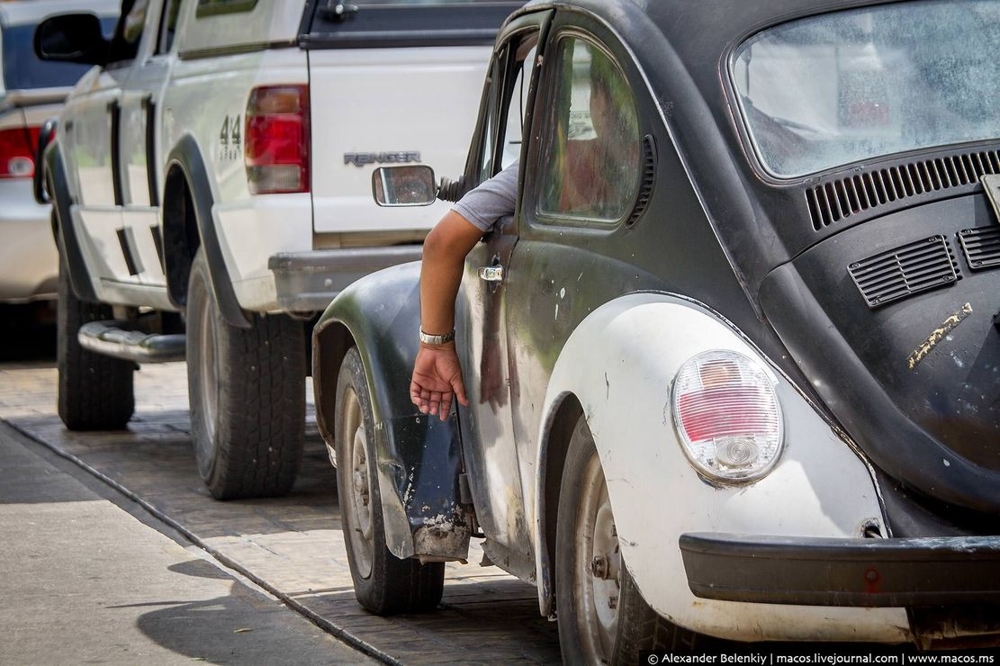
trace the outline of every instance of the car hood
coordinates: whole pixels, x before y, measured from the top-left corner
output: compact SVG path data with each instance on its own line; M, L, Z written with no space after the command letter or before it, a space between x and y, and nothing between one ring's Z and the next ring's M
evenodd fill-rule
M955 507L990 513L1000 512L1000 322L1000 227L985 194L977 193L909 208L855 225L818 243L770 273L761 284L760 302L767 318L832 415L875 464L905 487Z

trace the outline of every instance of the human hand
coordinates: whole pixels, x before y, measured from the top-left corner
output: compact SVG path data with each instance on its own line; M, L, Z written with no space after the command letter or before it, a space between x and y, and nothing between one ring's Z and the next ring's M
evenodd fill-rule
M442 345L428 345L421 343L415 360L410 389L411 400L423 414L438 415L441 421L447 420L455 396L462 405L468 405L461 370L454 343Z

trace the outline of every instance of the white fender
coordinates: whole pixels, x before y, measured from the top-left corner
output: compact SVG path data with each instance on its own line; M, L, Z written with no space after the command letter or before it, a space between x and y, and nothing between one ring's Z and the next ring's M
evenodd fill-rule
M717 315L695 303L660 293L641 293L622 297L597 309L572 333L554 368L547 391L543 424L549 423L564 395L573 394L579 399L593 435L604 470L623 555L647 604L672 622L698 632L738 640L843 640L896 642L910 640L905 609L813 607L719 601L696 598L689 589L677 539L684 533L710 531L766 535L858 537L865 522L883 519L871 473L866 464L780 372L774 371L761 354ZM679 444L671 408L671 386L682 363L705 350L732 350L759 361L771 371L783 415L785 446L777 465L763 478L751 483L711 485L696 473ZM536 492L534 526L544 514L544 492ZM543 564L539 547L535 555L539 573Z

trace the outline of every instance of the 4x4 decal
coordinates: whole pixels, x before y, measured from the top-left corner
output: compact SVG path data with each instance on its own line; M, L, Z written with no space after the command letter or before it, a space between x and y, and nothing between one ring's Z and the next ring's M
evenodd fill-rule
M238 114L234 116L225 116L219 135L220 143L219 160L234 160L242 157L242 129L241 116Z

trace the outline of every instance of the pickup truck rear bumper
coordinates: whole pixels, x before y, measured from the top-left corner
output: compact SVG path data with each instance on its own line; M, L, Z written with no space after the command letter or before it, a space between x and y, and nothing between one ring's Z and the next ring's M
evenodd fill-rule
M340 291L358 279L373 272L399 264L421 260L422 245L398 245L384 247L346 248L275 254L269 258L268 268L274 273L278 305L283 311L298 312L323 311Z
M757 536L714 533L688 533L681 535L679 542L690 589L697 597L732 601L820 606L895 607L994 603L1000 601L1000 536L878 539Z

